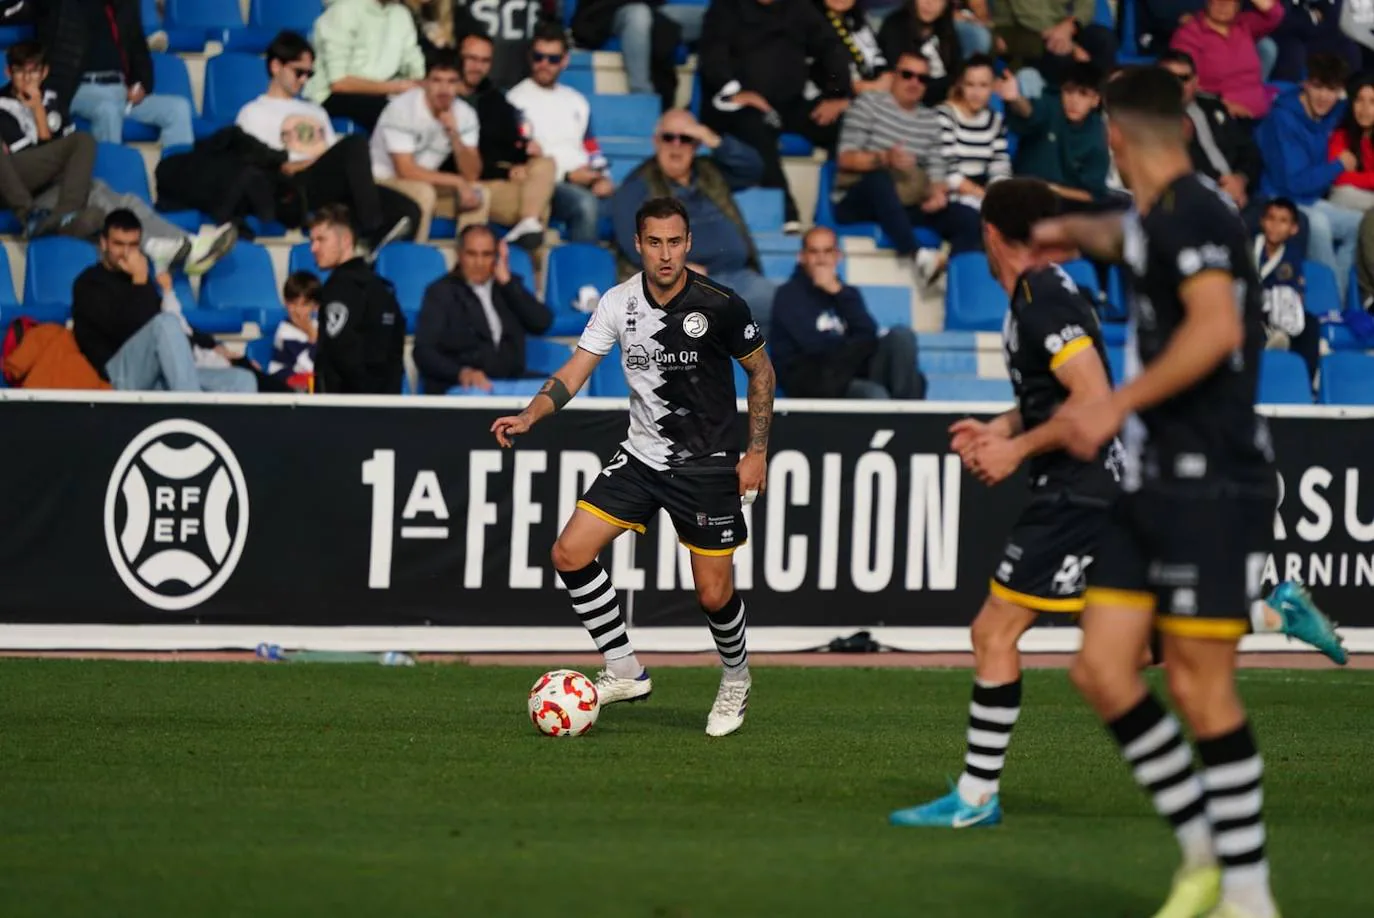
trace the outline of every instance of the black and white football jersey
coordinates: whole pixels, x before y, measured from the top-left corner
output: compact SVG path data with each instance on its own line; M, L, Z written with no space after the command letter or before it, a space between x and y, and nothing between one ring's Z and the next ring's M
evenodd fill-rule
M732 290L689 270L682 290L667 304L654 303L642 272L604 293L578 342L579 348L603 357L617 351L630 389L630 427L622 448L653 469L663 470L689 463L710 460L737 462L742 445L736 432L737 405L732 361L746 358L765 346L764 338L746 303Z

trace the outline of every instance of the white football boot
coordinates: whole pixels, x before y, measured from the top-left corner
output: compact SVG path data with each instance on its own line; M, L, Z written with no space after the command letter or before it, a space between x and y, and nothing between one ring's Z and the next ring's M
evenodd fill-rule
M706 731L707 735L715 737L726 736L738 730L744 722L751 686L751 679L732 680L723 676L719 687L717 696L708 716Z
M599 671L595 680L599 703L603 706L616 703L647 700L652 693L653 683L646 669L640 676L632 679L620 677L607 670Z

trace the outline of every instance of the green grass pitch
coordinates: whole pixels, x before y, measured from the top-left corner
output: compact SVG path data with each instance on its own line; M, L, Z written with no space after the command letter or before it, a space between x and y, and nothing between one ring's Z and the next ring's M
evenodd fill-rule
M935 794L960 767L969 681L967 671L757 668L748 723L735 737L709 741L702 730L718 677L710 670L660 669L650 703L608 708L591 735L555 741L537 735L524 715L524 697L538 671L515 668L123 663L0 660L0 916L188 915L705 916L890 916L1001 918L1149 916L1162 899L1175 861L1175 846L1062 672L1031 672L1004 784L1005 826L961 832L889 828L887 812ZM1276 891L1287 918L1363 918L1374 911L1374 673L1245 671L1243 686L1267 759L1267 812Z

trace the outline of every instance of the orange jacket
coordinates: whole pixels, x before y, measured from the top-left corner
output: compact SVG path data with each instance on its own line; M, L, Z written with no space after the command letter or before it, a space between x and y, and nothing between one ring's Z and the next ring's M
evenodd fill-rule
M43 323L28 329L19 344L4 361L5 373L20 380L19 386L25 388L68 389L111 389L110 383L102 379L78 348L73 334L64 326L52 323Z

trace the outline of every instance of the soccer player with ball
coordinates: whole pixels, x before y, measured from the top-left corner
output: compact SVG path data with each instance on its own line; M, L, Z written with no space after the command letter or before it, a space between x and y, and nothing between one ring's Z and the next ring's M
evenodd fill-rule
M576 613L607 663L594 682L600 705L647 699L653 682L635 655L610 577L596 559L625 530L640 532L664 508L688 551L697 595L725 669L705 730L710 737L732 734L743 724L751 686L745 638L745 605L734 586L732 554L748 538L742 506L765 488L775 377L761 333L746 304L735 292L685 268L692 240L686 209L673 197L647 200L636 215L636 243L645 270L603 294L573 354L519 415L500 418L491 427L501 447L565 405L587 381L597 364L617 346L630 390L629 435L580 501L552 550L553 561ZM742 459L734 432L737 418L732 360L738 360L748 374L749 440Z

